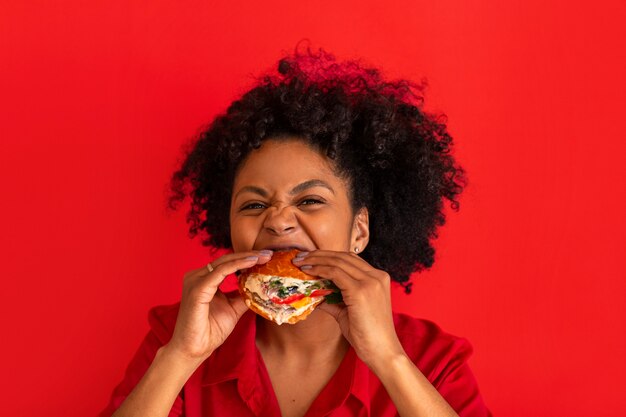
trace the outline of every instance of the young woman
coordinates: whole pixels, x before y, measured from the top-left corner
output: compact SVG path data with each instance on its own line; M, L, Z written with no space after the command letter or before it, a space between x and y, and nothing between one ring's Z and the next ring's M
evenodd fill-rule
M295 416L490 416L466 361L472 350L468 342L443 332L434 323L392 313L390 286L394 281L410 292L409 274L431 266L435 257L431 241L444 221L443 204L447 198L456 210L465 175L451 155L452 140L443 123L421 109L420 87L406 81L385 81L378 71L353 62L339 62L326 52L305 52L280 60L277 74L267 75L195 139L180 169L172 176L172 206L191 197L190 233L204 233L206 245L232 249L229 253L185 275L181 304L154 308L150 314L151 330L133 360L102 416ZM304 321L279 326L250 312L238 293L222 293L217 286L229 275L269 261L276 251L295 248L301 252L293 263L308 274L333 281L343 295L343 304L322 304Z

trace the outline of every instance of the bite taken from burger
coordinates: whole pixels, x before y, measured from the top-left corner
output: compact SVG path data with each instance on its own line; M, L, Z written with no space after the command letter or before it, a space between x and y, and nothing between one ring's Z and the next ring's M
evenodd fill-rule
M293 324L304 319L322 302L335 303L341 302L341 294L339 290L330 280L322 279L306 274L291 262L300 251L294 250L275 252L270 261L262 265L257 265L241 272L238 279L239 290L249 308L266 319L273 321L278 324L286 323Z

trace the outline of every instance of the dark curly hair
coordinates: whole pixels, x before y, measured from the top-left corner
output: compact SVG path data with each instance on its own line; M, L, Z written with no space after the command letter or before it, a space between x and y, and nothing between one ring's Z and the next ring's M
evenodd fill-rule
M189 196L192 202L187 217L191 237L203 233L202 245L226 248L231 247L229 213L233 183L238 168L251 151L260 147L263 140L296 136L332 160L338 176L347 179L353 211L367 206L370 219L370 243L361 256L373 266L385 270L410 293L410 273L428 268L433 264L435 251L431 243L437 236L437 228L445 223L444 199L449 200L453 209L458 210L457 196L466 185L466 175L451 154L453 142L446 129L446 117L428 114L423 109L424 83L416 84L407 80L386 81L377 69L365 67L358 61L339 62L332 55L322 50L313 53L310 48L303 52L296 49L295 53L280 60L277 73L270 73L258 79L256 86L230 105L225 114L218 116L188 144L180 168L172 175L169 207L174 209Z

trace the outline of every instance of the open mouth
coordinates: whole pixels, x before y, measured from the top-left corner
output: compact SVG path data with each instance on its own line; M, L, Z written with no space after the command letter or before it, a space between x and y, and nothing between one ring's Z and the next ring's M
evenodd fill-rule
M284 252L294 250L303 251L307 251L307 249L302 247L296 246L288 246L284 247L268 247L263 249L271 250L275 252Z

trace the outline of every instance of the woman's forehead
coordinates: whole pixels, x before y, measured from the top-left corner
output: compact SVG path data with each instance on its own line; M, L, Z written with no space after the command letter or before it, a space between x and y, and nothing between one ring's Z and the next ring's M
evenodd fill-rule
M295 186L305 181L318 180L332 185L344 182L334 172L332 160L323 155L318 151L302 141L295 138L291 140L270 140L264 141L260 148L252 151L242 164L235 178L234 187L235 193L238 187L246 186L255 183L260 186L273 186L280 187L288 185Z

